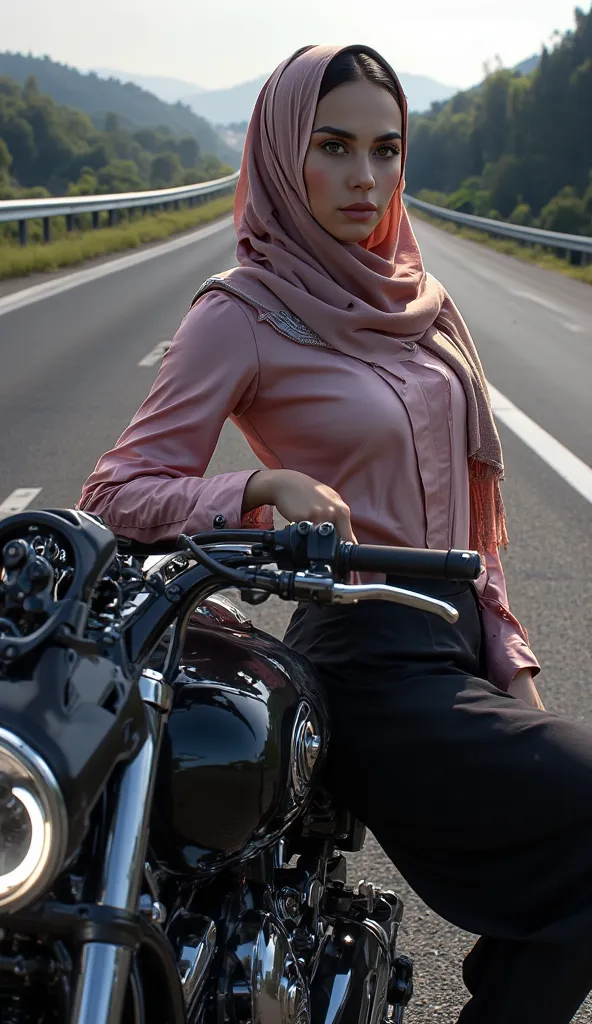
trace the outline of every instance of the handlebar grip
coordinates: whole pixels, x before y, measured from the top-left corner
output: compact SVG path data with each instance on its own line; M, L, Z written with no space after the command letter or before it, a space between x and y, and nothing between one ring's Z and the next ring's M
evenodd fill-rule
M482 571L482 561L478 552L465 550L438 550L372 545L354 545L349 550L348 561L350 570L384 573L389 576L395 576L453 580L457 581L478 579Z

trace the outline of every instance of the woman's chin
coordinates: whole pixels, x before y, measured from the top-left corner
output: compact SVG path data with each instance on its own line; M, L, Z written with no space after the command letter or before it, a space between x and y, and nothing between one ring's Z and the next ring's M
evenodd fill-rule
M376 226L374 219L370 222L362 222L356 223L335 225L334 229L330 233L339 241L352 244L364 242L372 234Z

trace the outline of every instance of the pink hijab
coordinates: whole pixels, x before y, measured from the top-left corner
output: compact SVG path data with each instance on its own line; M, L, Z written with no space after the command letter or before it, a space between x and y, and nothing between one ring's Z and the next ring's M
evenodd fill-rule
M443 286L425 270L402 198L404 175L380 224L363 244L343 244L324 230L312 217L304 183L303 168L323 75L332 58L344 50L363 52L377 60L392 78L398 91L403 121L403 173L407 138L407 103L397 77L385 60L369 47L310 46L296 52L276 69L259 95L249 127L235 200L238 266L222 276L266 308L290 310L330 347L388 370L409 356L416 343L438 356L458 374L467 396L468 455L471 491L471 546L484 553L507 543L504 511L498 482L503 478L502 454L482 367L469 331Z

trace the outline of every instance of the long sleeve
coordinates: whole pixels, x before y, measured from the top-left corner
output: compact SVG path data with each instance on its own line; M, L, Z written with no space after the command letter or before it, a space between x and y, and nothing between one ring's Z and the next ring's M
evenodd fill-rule
M535 676L540 670L540 665L530 649L527 632L510 611L504 574L499 555L487 554L485 571L477 584L481 608L486 657L487 673L489 680L503 690L507 690L511 682L520 669L529 668Z
M257 390L259 368L256 344L251 324L242 306L229 296L213 293L206 296L186 315L163 361L152 390L113 449L104 454L83 487L79 508L100 515L115 533L148 543L175 539L181 532L194 533L210 529L215 515L224 514L229 529L241 525L241 509L246 483L257 469L225 473L207 478L203 477L226 419L247 410Z

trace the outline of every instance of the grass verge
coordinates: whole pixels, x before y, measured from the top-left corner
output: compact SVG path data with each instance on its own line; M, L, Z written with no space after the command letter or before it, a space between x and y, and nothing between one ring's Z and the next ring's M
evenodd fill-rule
M572 266L568 261L561 258L541 246L531 246L523 245L510 239L496 238L484 232L460 226L448 221L430 215L421 210L410 206L408 210L411 216L424 220L447 232L489 247L503 254L512 256L525 262L537 265L545 269L551 270L576 279L592 285L592 265L582 266Z
M218 198L194 208L144 215L122 225L94 230L90 229L72 233L47 244L35 243L22 247L17 244L0 241L0 279L19 277L34 273L53 271L80 263L92 258L139 247L143 244L159 240L209 222L231 211L233 207L234 195Z

